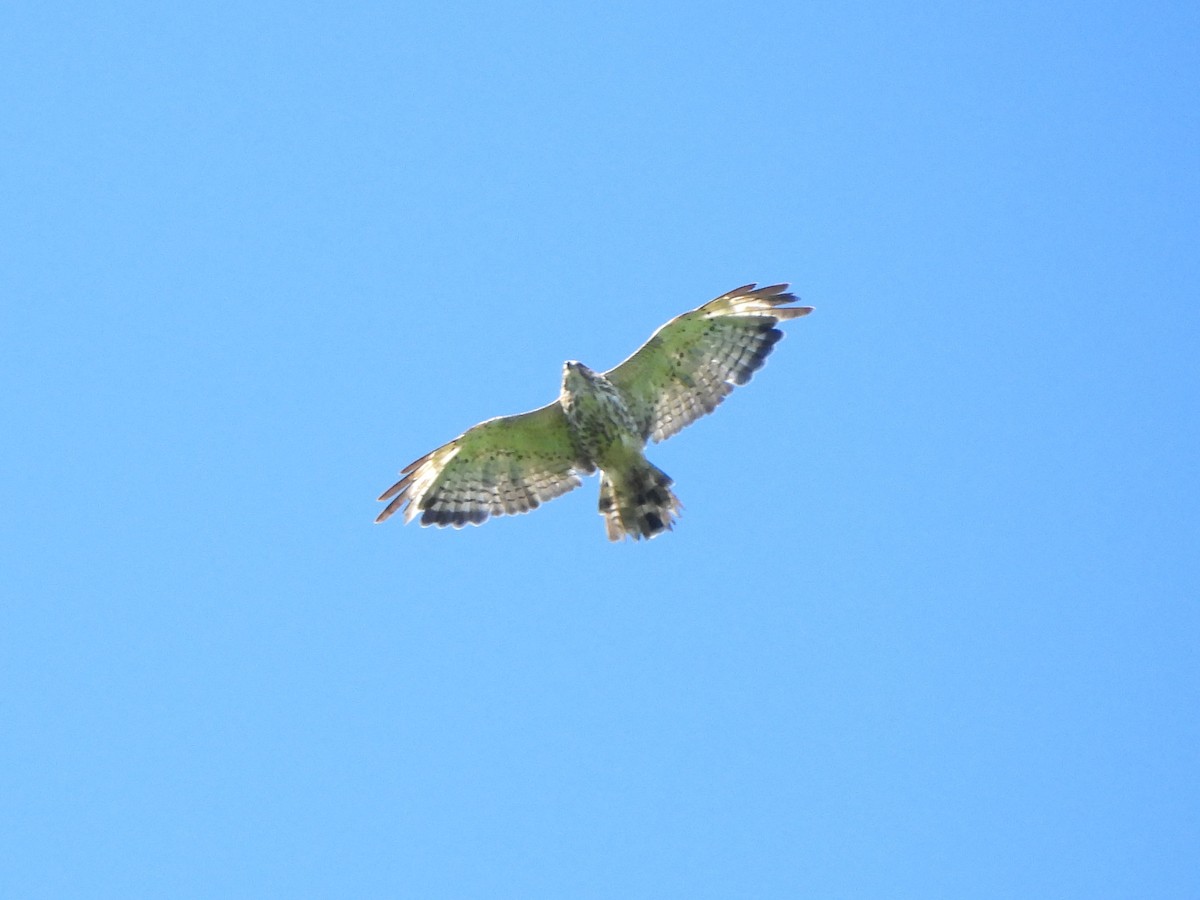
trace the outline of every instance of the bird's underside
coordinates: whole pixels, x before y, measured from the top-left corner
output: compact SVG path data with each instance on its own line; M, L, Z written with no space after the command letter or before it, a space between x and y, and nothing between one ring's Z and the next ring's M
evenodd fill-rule
M559 398L532 412L486 420L404 468L401 479L378 498L389 503L375 521L382 522L401 509L406 523L419 516L421 524L458 527L481 524L491 516L524 513L582 484L580 477L601 470L600 507L609 540L651 538L670 528L682 507L670 488L671 479L644 458L645 443L662 441L713 409L737 386L748 382L783 334L777 323L810 314L812 307L786 305L795 301L786 284L757 288L753 283L723 295L664 324L632 356L602 375L574 361L565 364Z

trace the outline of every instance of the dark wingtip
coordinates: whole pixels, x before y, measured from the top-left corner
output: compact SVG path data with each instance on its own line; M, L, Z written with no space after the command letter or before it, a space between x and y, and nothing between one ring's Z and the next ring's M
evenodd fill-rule
M788 293L789 283L779 283L772 285L766 286L749 291L750 294L760 297L764 299L776 296L793 296ZM753 288L753 285L748 286Z
M780 307L772 310L771 314L782 320L788 320L808 315L814 311L814 307L810 306L804 306L800 307Z
M385 509L380 512L374 521L377 524L381 524L393 515L401 506L405 501L405 497L402 495L392 501Z

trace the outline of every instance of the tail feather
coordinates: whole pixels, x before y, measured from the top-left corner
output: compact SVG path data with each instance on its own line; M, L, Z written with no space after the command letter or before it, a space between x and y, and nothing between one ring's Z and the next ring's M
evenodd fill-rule
M602 473L599 507L600 514L604 516L607 536L610 541L618 541L627 536L636 540L652 538L673 527L673 521L682 510L682 505L670 489L673 480L659 469L648 462L642 461L640 465L614 475L607 472Z

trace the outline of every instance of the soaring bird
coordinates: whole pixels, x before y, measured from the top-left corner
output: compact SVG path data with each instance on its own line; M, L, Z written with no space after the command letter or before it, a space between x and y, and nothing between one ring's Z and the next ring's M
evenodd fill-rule
M564 364L559 398L547 405L527 413L488 419L403 468L400 479L377 499L390 502L375 520L380 523L402 508L406 523L419 516L421 525L454 526L479 525L493 515L524 513L583 484L579 476L600 471L599 507L609 540L652 538L671 528L682 507L671 489L672 479L644 457L647 441L660 442L715 408L735 387L749 381L783 335L777 323L809 314L813 307L786 305L796 301L785 283L759 288L749 283L665 323L629 358L603 374L573 360Z

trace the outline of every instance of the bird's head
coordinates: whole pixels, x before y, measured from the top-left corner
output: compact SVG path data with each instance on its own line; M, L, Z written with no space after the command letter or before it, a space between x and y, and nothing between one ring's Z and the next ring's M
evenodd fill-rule
M563 372L563 389L572 392L578 389L586 383L591 383L595 377L595 372L580 362L571 360L564 363Z

